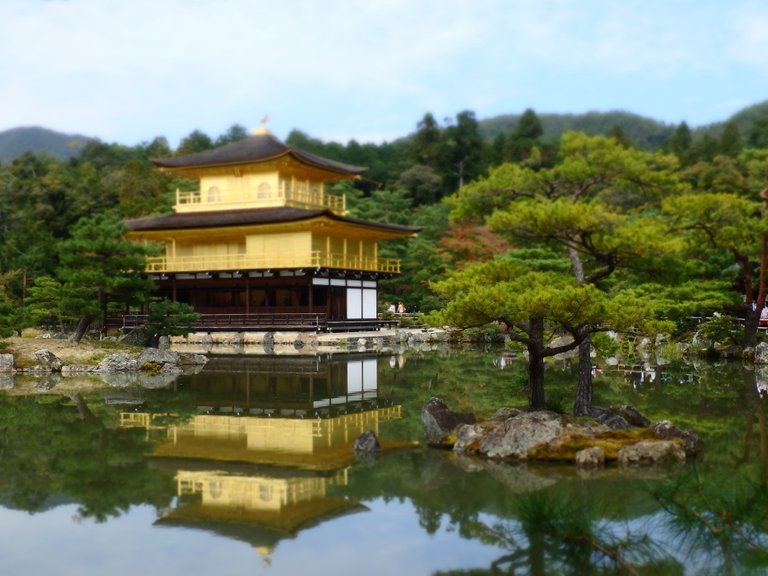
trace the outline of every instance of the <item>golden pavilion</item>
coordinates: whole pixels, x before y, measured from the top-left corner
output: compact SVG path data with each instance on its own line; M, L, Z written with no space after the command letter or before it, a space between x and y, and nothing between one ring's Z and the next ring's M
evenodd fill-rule
M161 246L161 255L148 260L147 272L157 285L160 297L190 304L210 327L252 329L267 328L363 329L378 328L378 281L400 273L400 261L379 256L379 242L414 236L420 228L365 221L348 217L345 196L331 193L331 184L343 180L359 179L366 168L340 163L287 145L262 128L243 140L191 155L152 160L156 168L172 176L200 182L194 190L177 190L174 210L172 214L127 220L130 239Z

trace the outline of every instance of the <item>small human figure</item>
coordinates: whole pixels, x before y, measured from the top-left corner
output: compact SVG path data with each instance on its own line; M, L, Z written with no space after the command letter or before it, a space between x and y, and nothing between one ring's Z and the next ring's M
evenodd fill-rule
M394 303L391 303L388 308L387 311L389 313L396 313L396 308Z
M400 314L404 314L405 312L405 307L402 301L398 303L397 309L397 313Z

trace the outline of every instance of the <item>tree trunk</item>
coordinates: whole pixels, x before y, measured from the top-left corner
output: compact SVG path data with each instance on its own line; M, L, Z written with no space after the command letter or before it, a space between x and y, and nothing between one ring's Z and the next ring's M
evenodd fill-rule
M744 331L742 343L744 347L755 347L757 344L757 331L761 312L761 308L754 309L750 306L748 306L745 313Z
M734 249L730 250L741 267L742 280L744 287L744 302L746 309L745 315L744 330L742 341L743 347L752 347L756 345L756 337L759 318L763 305L755 301L755 296L753 290L753 280L751 264L749 256ZM761 264L761 275L762 273L762 262ZM759 285L762 282L759 278ZM761 261L763 257L761 253Z
M79 343L82 339L90 326L94 319L92 315L86 315L81 318L75 331L70 340L75 343Z
M100 313L101 333L101 337L106 336L107 314L108 302L108 296L104 291L100 290L99 293L99 303L101 314Z
M529 353L528 380L528 409L531 411L545 409L544 374L544 323L543 318L531 318L529 321L530 337L527 348Z
M579 346L578 385L573 410L573 414L577 416L585 416L590 414L592 406L593 397L592 374L591 340L587 334Z
M581 330L579 335L585 337L579 346L578 384L573 409L573 413L577 416L587 415L591 412L593 398L592 375L591 341L587 327L585 327ZM568 250L569 256L576 281L580 284L585 284L585 279L583 265L580 254L573 246L569 245Z

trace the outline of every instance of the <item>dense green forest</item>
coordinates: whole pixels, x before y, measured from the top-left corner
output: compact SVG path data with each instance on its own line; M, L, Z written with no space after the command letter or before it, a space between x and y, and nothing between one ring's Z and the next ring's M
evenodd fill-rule
M466 264L506 255L513 246L517 255L528 254L528 266L568 267L568 255L560 248L574 245L573 237L536 237L532 233L497 225L488 220L494 210L507 210L523 197L574 197L574 189L552 192L565 180L595 189L582 197L626 218L654 217L669 229L687 217L686 235L705 226L691 215L663 211L662 200L669 195L712 194L722 203L732 196L748 202L746 218L760 214L760 192L766 185L760 153L768 143L768 102L745 110L721 125L695 130L684 124L668 126L629 114L544 115L544 121L534 110L481 122L468 109L440 122L429 112L416 122L414 132L391 143L325 142L295 129L286 137L287 144L347 163L369 167L364 180L340 185L353 217L423 227L418 239L387 244L381 256L402 258L403 276L386 283L381 300L404 299L411 308L426 311L442 308L451 296L434 290L435 283ZM100 265L72 257L102 233L104 243L119 230L119 219L170 211L177 183L152 168L150 158L193 153L246 137L247 129L236 124L217 137L193 130L173 151L163 137L131 147L89 139L77 140L77 153L69 156L27 152L0 164L0 322L7 329L40 323L70 326L85 314L98 318L111 306L136 304L135 292L145 290L137 278L121 285L101 285L86 294L76 292L85 267ZM726 281L732 297L757 298L760 229L734 223L754 236L742 239L689 238L712 245L705 252L685 255L685 273L699 280ZM600 290L607 291L619 285L637 288L645 282L638 263L648 264L649 256L638 252L628 265L613 266L623 271L601 280ZM491 187L482 194L483 209L459 207L478 186ZM589 158L589 154L609 154L591 149L612 141L613 164ZM501 183L494 180L505 167L514 167L523 174ZM582 133L581 150L564 151L567 137ZM624 162L640 166L638 174L616 176L617 167ZM577 155L582 153L582 179L567 172ZM655 273L656 281L669 274L682 283L685 275L665 269ZM123 264L143 255L122 250ZM666 179L667 183L642 184L644 178ZM714 298L708 306L723 306L724 298ZM88 307L87 300L99 300L99 307ZM99 268L92 277L112 273ZM610 256L592 254L598 263ZM643 233L663 234L657 229L647 228Z

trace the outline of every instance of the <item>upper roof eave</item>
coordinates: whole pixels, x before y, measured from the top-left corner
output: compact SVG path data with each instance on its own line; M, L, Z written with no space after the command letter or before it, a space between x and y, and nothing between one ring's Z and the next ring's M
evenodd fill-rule
M157 168L172 171L180 171L204 168L240 166L270 162L285 156L290 156L299 162L316 168L348 177L359 177L367 168L339 162L316 155L285 144L268 132L254 134L242 140L212 149L184 156L156 159L150 160Z

